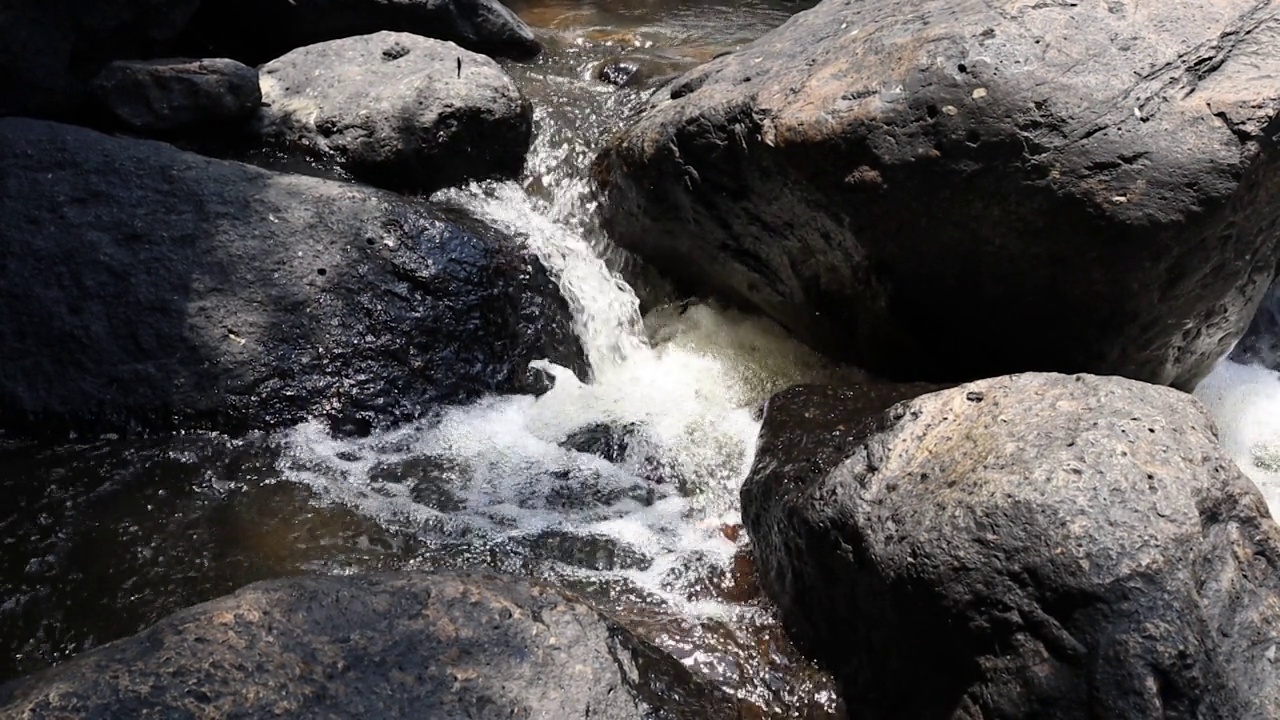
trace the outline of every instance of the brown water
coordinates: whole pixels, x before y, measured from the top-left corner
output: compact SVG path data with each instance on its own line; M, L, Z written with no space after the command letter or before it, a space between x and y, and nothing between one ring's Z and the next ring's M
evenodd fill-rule
M387 434L363 439L337 439L308 424L276 435L231 439L206 433L158 440L106 439L58 447L0 446L6 501L0 508L0 681L138 630L164 615L261 579L303 573L340 573L399 568L484 567L556 580L582 593L742 700L743 717L799 718L835 717L830 681L793 653L754 586L746 538L736 529L737 489L752 458L758 401L790 382L820 380L836 372L767 323L702 305L658 308L641 320L639 298L617 273L627 263L596 226L588 178L589 164L603 141L627 119L662 73L693 65L761 35L804 6L788 2L521 2L512 6L539 31L548 49L537 61L508 67L536 108L537 139L523 181L446 192L439 199L522 235L556 274L571 302L598 377L585 387L564 379L544 398L493 398ZM569 439L609 426L639 428L624 457L603 459L572 445ZM601 68L619 58L658 69L645 81L623 89L600 81Z

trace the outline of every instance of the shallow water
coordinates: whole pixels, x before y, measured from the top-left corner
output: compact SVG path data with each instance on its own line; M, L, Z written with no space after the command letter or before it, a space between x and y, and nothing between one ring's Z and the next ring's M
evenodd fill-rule
M439 193L433 200L484 219L522 239L554 272L572 306L595 375L587 385L552 365L556 386L542 397L494 397L368 438L333 438L318 424L305 424L278 434L235 439L201 433L163 441L105 439L57 448L0 447L0 464L14 498L0 512L0 679L36 669L92 645L133 632L168 613L256 580L306 572L342 573L394 568L487 567L557 580L587 596L743 700L746 717L828 717L836 711L831 684L791 651L754 586L747 542L738 525L738 488L752 460L760 402L775 390L794 383L859 380L858 373L826 363L767 322L707 305L673 303L663 286L608 243L597 226L588 177L595 151L643 99L644 89L618 88L595 79L603 62L647 53L672 67L692 64L751 40L811 3L681 0L604 2L514 3L549 46L539 60L509 69L535 105L537 140L521 182L489 183ZM1226 445L1277 506L1280 494L1280 377L1224 362L1197 392L1218 419Z
M601 62L641 50L673 67L687 66L751 40L802 7L791 3L683 2L659 4L545 3L519 5L549 49L533 63L508 67L536 108L537 139L522 181L479 185L443 192L432 200L484 219L520 238L552 269L570 302L594 371L590 384L548 364L557 385L542 397L494 397L368 438L334 438L316 423L274 434L233 440L208 433L154 441L104 439L56 448L0 447L0 463L16 496L0 513L0 679L21 674L145 626L163 615L259 579L306 572L347 572L391 568L487 567L557 580L573 587L744 700L744 713L762 717L827 717L835 706L830 683L792 652L757 595L736 509L738 488L752 459L760 403L772 392L795 382L857 378L857 373L831 366L767 322L703 304L670 304L660 280L637 281L643 274L599 233L590 193L589 166L597 148L643 98L642 89L622 89L595 79Z

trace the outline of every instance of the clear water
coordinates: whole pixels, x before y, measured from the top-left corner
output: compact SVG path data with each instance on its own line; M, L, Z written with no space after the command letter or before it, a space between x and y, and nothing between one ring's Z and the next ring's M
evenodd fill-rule
M557 580L587 596L743 700L746 717L824 717L836 712L831 684L791 650L755 589L747 541L738 524L738 489L752 459L761 400L792 383L859 380L857 371L832 366L765 321L704 304L674 303L662 284L607 242L596 221L588 170L596 151L643 99L642 91L612 87L594 79L600 62L637 53L696 62L751 40L805 6L784 2L673 0L610 3L542 0L513 6L540 31L549 49L537 62L508 68L535 105L537 138L522 180L449 190L432 198L503 227L551 267L569 301L595 373L589 384L547 363L557 385L543 397L494 397L368 438L338 439L311 423L278 434L237 439L198 434L162 441L102 440L58 448L0 447L0 458L14 501L0 506L0 680L60 660L86 647L134 632L165 614L263 578L308 572L342 573L395 568L487 567ZM1224 361L1196 392L1217 419L1225 445L1277 508L1280 501L1280 375Z

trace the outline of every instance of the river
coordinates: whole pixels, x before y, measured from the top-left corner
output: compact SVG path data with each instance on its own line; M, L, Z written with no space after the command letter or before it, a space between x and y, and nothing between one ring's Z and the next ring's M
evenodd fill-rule
M806 5L775 0L535 1L512 4L548 45L540 59L508 68L535 105L536 140L522 181L480 184L441 192L431 200L481 218L525 242L551 268L569 302L595 374L589 384L548 363L556 387L542 397L492 397L363 439L335 439L319 423L240 438L198 433L164 440L99 439L56 447L16 444L0 448L0 462L13 498L0 513L0 680L54 663L90 646L134 632L161 616L260 579L307 572L344 573L396 568L483 567L553 579L583 593L735 696L757 717L817 718L836 712L831 684L790 649L752 583L748 541L738 526L738 488L752 460L761 402L790 383L855 381L860 373L822 360L769 322L706 304L681 302L605 239L596 221L589 166L598 148L643 101L644 88L620 88L597 80L604 62L628 56L664 72L690 66L758 37ZM1280 503L1280 375L1224 362L1197 392L1215 414L1228 447L1277 507Z

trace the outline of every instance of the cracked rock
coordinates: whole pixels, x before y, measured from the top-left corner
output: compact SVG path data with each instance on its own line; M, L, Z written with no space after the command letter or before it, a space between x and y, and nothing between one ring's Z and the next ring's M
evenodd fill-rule
M1241 335L1276 268L1280 193L1280 120L1280 6L1273 2L1195 0L1138 7L1133 1L1024 3L827 0L741 50L691 71L656 93L646 112L617 138L596 163L612 237L692 290L755 306L816 347L894 380L956 381L1032 369L1114 374L1190 389Z

